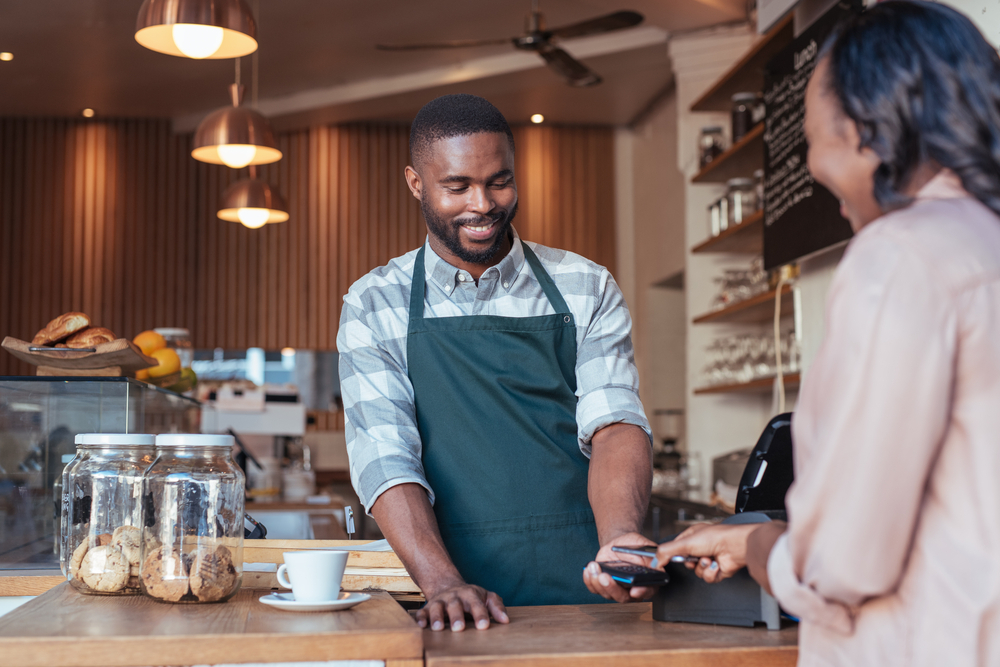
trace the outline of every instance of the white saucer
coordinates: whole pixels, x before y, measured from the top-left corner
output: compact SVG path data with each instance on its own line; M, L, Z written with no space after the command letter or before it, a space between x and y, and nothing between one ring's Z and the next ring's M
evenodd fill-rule
M312 602L300 602L295 600L293 593L274 593L260 597L259 602L287 611L312 612L342 610L347 609L370 599L370 595L363 593L351 592L341 592L339 599L330 601Z

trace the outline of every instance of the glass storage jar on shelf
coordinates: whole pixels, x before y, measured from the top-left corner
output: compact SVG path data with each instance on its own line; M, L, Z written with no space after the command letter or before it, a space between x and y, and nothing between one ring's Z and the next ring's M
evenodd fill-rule
M727 181L728 221L729 226L738 225L757 211L757 194L754 178L734 178Z
M235 439L229 435L165 434L156 437L156 459L146 472L143 485L144 525L142 548L141 586L145 594L162 601L189 603L223 602L236 593L242 582L245 478L230 456Z
M66 575L71 585L83 593L101 595L139 594L140 540L142 521L142 488L144 471L153 461L155 436L139 434L81 434L76 436L78 459L67 467L64 482L61 525L65 529L60 560L65 563Z
M732 142L736 144L759 122L763 119L763 113L764 109L760 94L752 92L740 92L732 96L731 127Z
M725 149L725 143L722 126L708 126L701 128L699 139L699 163L701 168L705 167L717 157L723 153Z
M153 330L163 337L168 347L174 349L180 360L181 368L191 368L194 357L194 349L191 341L189 329L183 328L169 328L161 327Z

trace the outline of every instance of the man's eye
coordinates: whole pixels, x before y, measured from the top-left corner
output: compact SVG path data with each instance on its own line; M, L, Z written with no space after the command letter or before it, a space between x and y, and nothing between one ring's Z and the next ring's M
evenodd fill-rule
M461 193L465 192L468 188L467 186L459 186L457 187L452 187L448 188L448 191L454 193Z
M502 188L506 187L512 182L508 179L503 181L495 182L491 184L491 187L499 189Z

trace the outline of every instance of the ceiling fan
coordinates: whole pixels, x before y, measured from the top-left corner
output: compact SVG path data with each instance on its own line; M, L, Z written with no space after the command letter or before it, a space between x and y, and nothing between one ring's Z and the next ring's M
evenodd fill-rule
M482 40L454 40L442 42L389 45L376 45L377 49L391 51L403 51L451 48L463 48L511 43L517 49L535 52L544 59L547 65L566 80L568 84L580 87L596 85L602 81L601 77L575 59L552 41L615 31L635 26L642 22L644 17L635 11L621 11L560 27L549 29L545 27L543 15L538 9L538 0L532 0L532 9L526 18L525 33L519 37Z

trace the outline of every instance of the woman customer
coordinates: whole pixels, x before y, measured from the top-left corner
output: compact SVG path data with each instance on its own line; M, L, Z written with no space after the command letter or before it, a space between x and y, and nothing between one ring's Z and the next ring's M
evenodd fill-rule
M891 665L1000 665L1000 111L1000 57L971 22L960 13L936 3L891 1L876 5L842 27L825 45L806 92L806 126L811 174L835 194L856 233L836 273L828 299L825 339L802 387L793 427L796 481L787 497L788 525L695 527L659 549L659 562L679 554L701 556L696 573L712 583L744 567L800 621L800 665L886 666Z

